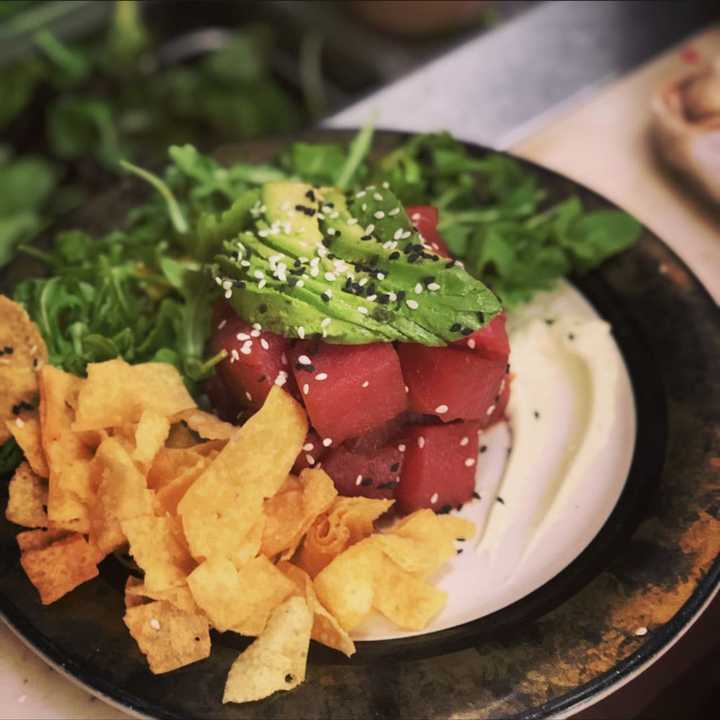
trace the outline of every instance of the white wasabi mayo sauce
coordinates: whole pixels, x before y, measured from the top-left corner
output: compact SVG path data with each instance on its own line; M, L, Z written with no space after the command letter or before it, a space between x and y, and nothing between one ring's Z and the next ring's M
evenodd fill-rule
M459 514L477 523L478 533L472 542L458 543L459 553L432 582L448 594L448 604L423 633L455 626L498 610L532 592L560 572L591 542L611 512L623 488L632 457L635 438L635 412L630 380L610 328L571 284L562 281L554 292L542 294L509 316L512 382L507 424L502 422L481 435L475 487L482 499L467 504ZM417 634L400 631L382 618L373 616L352 634L358 639L379 639Z

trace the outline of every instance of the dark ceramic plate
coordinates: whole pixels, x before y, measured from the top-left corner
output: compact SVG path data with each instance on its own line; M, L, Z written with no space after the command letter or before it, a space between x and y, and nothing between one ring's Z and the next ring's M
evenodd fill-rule
M427 635L361 644L352 661L313 645L306 682L299 689L245 706L220 704L227 669L246 642L228 635L214 637L211 658L169 674L153 677L122 622L125 570L111 558L102 563L100 576L46 609L20 569L15 541L16 527L0 520L0 613L33 648L92 690L135 712L162 718L442 718L451 716L540 718L571 709L622 682L676 638L716 589L720 578L720 493L718 485L720 390L720 329L716 306L686 265L647 229L634 247L576 283L612 326L633 381L639 428L631 470L619 502L596 538L564 571L530 595L497 612L468 624ZM558 175L533 166L550 193L558 199L575 192L590 207L611 207L609 201ZM121 218L126 206L116 197L98 202L81 221L92 226L106 223L113 212ZM276 141L239 148L247 158L266 159L285 143ZM403 139L398 133L379 133L376 149L383 153ZM315 131L306 138L326 141L347 141L348 132ZM1 279L5 290L25 270L17 265ZM481 156L487 150L471 146L472 152ZM634 633L639 627L649 629L643 637Z

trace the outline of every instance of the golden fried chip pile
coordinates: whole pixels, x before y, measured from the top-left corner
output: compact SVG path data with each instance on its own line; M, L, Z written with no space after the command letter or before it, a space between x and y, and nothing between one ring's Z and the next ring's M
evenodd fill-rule
M417 512L380 534L373 523L393 506L390 500L339 497L329 476L320 468L306 469L296 478L290 471L304 443L309 424L302 406L280 387L274 387L260 410L239 428L197 408L174 367L151 362L132 366L119 359L89 365L86 380L41 363L33 369L30 350L22 354L22 395L5 392L4 399L28 398L27 404L0 425L14 436L27 457L10 481L6 518L29 529L18 534L22 567L47 605L98 574L97 564L110 553L129 551L140 572L127 578L125 623L154 674L167 672L207 657L211 651L209 629L258 638L232 665L223 701L244 703L303 682L309 638L350 656L356 651L349 632L375 610L405 629L420 630L443 608L446 597L427 581L455 552L454 541L474 533L472 523L426 511ZM44 350L21 311L12 310L14 321L32 341L41 360ZM7 379L0 364L0 390ZM39 410L31 402L39 394Z

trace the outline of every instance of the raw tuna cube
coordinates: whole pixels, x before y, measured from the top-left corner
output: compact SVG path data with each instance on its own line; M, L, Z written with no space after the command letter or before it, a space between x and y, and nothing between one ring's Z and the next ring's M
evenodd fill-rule
M398 350L404 378L408 388L409 409L414 412L435 415L446 423L455 420L482 420L492 414L501 383L506 371L506 363L484 358L474 353L462 351L452 348L432 348L414 344L399 344Z
M410 206L406 208L407 214L413 224L425 241L432 249L436 253L441 256L450 258L451 254L445 242L437 230L439 216L438 211L435 207L429 206Z
M293 473L298 474L304 469L316 466L323 458L327 451L327 448L322 443L321 439L315 430L311 428L306 437L304 445L293 466Z
M391 444L397 445L405 435L409 413L402 413L396 417L359 437L350 439L344 442L344 446L352 452L361 454L370 455Z
M388 445L369 455L353 452L344 446L332 450L323 460L323 469L332 477L339 494L346 496L360 496L374 498L392 498L399 481L403 460L403 454L396 445Z
M391 344L381 343L362 345L335 345L305 341L296 343L291 354L292 369L312 425L323 439L330 439L335 447L347 438L359 436L381 425L404 411L407 404L403 378L397 354Z
M480 421L483 428L487 428L505 419L505 413L510 396L512 375L508 373L500 384L499 395L496 399L494 411L484 420Z
M510 346L505 326L506 322L506 315L503 311L484 327L468 336L451 343L452 346L473 351L478 355L487 359L496 360L503 363L507 363L510 352Z
M395 492L398 510L406 514L421 508L430 508L439 512L446 512L470 500L475 488L475 473L478 454L478 434L480 422L427 426L416 426L409 428L409 432L400 482Z
M214 354L225 348L230 355L216 366L216 370L219 377L236 403L242 407L257 409L261 406L274 383L283 384L286 389L292 391L292 376L288 364L289 342L281 336L267 331L257 330L237 316L222 319L215 330L210 342L210 350Z

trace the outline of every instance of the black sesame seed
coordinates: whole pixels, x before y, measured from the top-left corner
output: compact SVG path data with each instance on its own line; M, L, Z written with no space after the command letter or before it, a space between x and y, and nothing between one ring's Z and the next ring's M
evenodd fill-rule
M486 452L487 451L487 447L486 445L482 445L479 449L479 451L481 454Z
M399 470L400 464L398 463L394 463L390 465L390 471L392 472L396 472Z
M498 496L496 499L497 502L504 505L505 503L504 499L502 497Z
M462 326L458 323L455 323L450 326L450 332L457 333L455 332L460 332Z
M263 374L259 377L258 378L257 382L262 383L260 382L264 382L267 378L267 376Z
M372 240L372 236L371 234L362 235L360 239L363 241L368 241Z
M268 308L268 306L264 303L263 303L259 305L258 308L259 313L263 314L267 312Z
M481 496L475 491L473 491L472 496L475 499L481 499Z
M309 217L313 217L317 211L315 209L304 205L299 204L295 206L295 210L304 214Z
M390 298L389 294L385 293L382 293L378 296L377 300L380 304L385 305L389 304Z
M485 321L485 316L483 312L482 311L478 311L476 314L478 319L480 323L484 323Z
M450 513L452 509L452 505L444 505L438 510L438 514L446 514Z
M451 260L445 263L445 267L449 269L454 267L456 263L456 261L455 260Z
M467 538L459 537L455 539L458 542L465 542Z
M377 489L382 490L389 489L393 489L399 485L399 481L388 481L377 486Z
M330 296L326 293L328 292L324 292L322 293L321 294L321 298L324 302L328 303L330 300Z
M3 350L3 354L13 354L14 352L14 348L11 346L4 346Z
M290 288L294 288L297 285L299 278L292 276L290 278L289 276L287 283Z
M463 553L463 549L461 548L456 550L456 554L458 554L458 555Z
M315 194L313 190L311 189L306 192L305 197L307 197L311 202L315 202L316 200Z
M555 323L555 319L550 318L546 318L544 322L549 326L553 325Z
M406 296L406 292L402 290L399 290L397 294L397 300L400 301L404 300Z
M533 414L536 420L540 418L540 414L539 411L535 410L534 412L533 410Z
M573 341L575 339L575 335L573 333L569 333L568 336L567 336L570 341Z
M463 336L467 336L472 334L474 332L471 328L465 327L463 327L460 331Z
M389 254L388 259L390 260L396 260L400 258L400 253L399 251L395 251Z
M285 677L285 682L288 683L292 683L294 680L294 675L290 673L287 673Z
M368 486L372 485L374 479L370 478L364 477L361 482L362 487L363 486Z
M510 371L510 366L509 362L506 366L506 373L507 375Z

